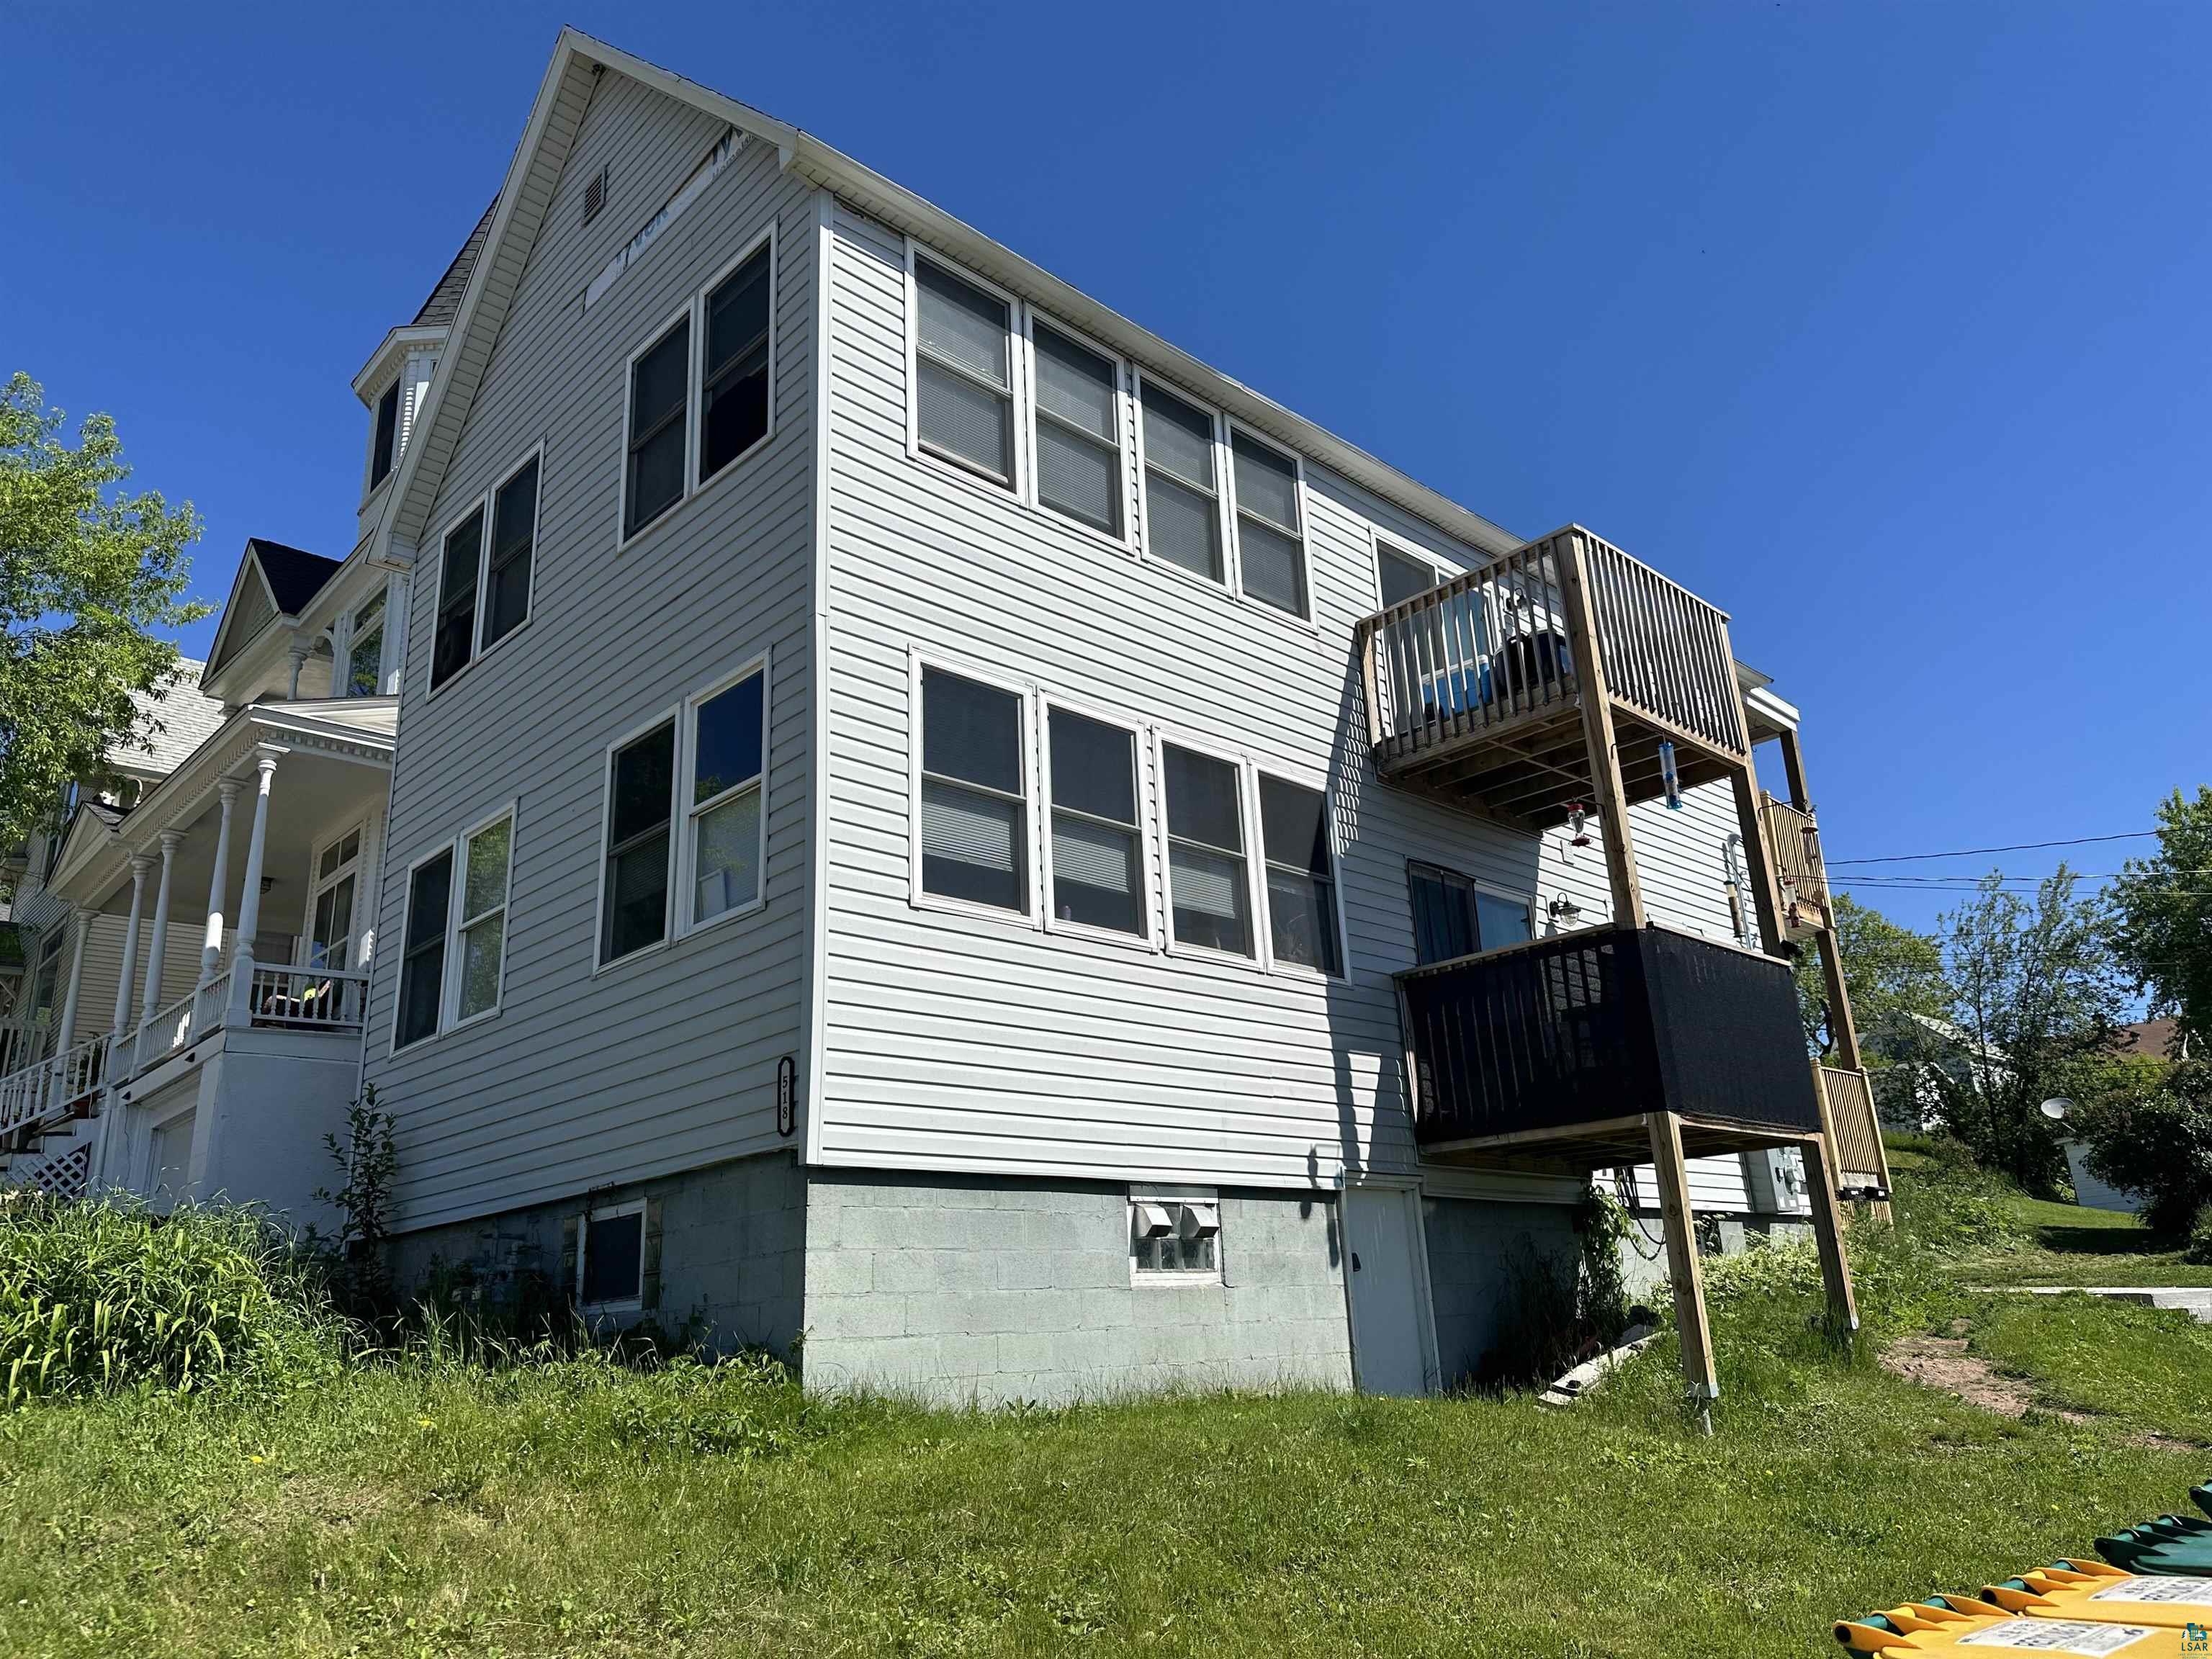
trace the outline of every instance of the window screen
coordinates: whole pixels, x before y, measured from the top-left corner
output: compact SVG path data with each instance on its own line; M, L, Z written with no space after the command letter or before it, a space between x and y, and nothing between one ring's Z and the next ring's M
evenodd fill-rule
M1013 480L1013 421L1009 356L1010 311L1007 303L927 261L916 262L918 307L915 399L919 441L922 447L1006 483Z
M404 1047L434 1034L440 1025L453 864L452 852L447 850L417 866L410 877L395 1042L396 1047Z
M396 380L379 399L375 414L370 484L372 489L391 472L395 459L400 386Z
M497 490L495 497L483 644L488 648L518 626L527 617L539 479L538 461L534 458Z
M1208 414L1148 380L1142 393L1146 544L1152 554L1217 582L1223 580L1214 457L1213 421Z
M1332 975L1342 973L1342 957L1337 922L1334 877L1324 793L1262 775L1259 786L1265 854L1271 948L1276 961L1298 963Z
M1119 374L1116 363L1041 323L1035 329L1037 496L1041 503L1119 538L1122 534L1123 493L1117 409Z
M1144 933L1141 843L1137 817L1136 740L1134 732L1056 708L1049 714L1053 912L1057 919L1136 935Z
M696 708L692 771L687 799L687 830L690 844L692 921L704 921L752 902L760 891L764 675L756 672L700 704Z
M439 606L433 644L431 687L435 690L471 659L474 646L478 581L483 532L483 514L481 507L447 535L444 542Z
M1387 609L1423 592L1437 584L1437 575L1432 568L1386 547L1377 547L1379 584L1382 605Z
M706 301L700 476L703 482L765 437L769 426L769 327L772 279L769 248L763 246L714 289Z
M671 721L618 750L611 758L606 863L604 878L601 962L611 962L665 938L675 728Z
M1249 956L1252 954L1244 842L1237 766L1170 744L1163 747L1164 776L1169 834L1169 878L1173 934L1177 942Z
M1304 566L1296 463L1240 432L1232 436L1241 586L1246 595L1296 616L1306 615Z
M623 1215L586 1218L582 1237L582 1272L578 1299L586 1305L639 1300L641 1295L644 1216L641 1211Z
M921 801L922 887L930 893L1026 913L1029 909L1025 851L1027 837L1024 769L1021 758L1022 702L1015 694L933 669L923 672Z
M459 974L458 1018L464 1020L495 1007L499 1001L513 828L512 818L502 818L466 838L463 862L465 875L459 933Z
M1524 942L1532 938L1529 909L1525 902L1483 890L1459 873L1418 862L1409 866L1409 884L1417 962L1424 965Z
M626 464L624 536L631 536L675 504L684 493L690 325L687 316L634 362L630 373L629 449Z

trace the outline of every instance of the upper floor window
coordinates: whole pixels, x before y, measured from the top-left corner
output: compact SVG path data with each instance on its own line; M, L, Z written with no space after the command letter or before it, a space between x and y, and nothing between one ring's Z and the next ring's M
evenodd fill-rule
M658 339L630 363L627 418L623 536L629 538L682 500L686 459L690 319L689 310Z
M1030 912L1026 852L1029 844L1024 698L1016 692L930 667L920 676L921 738L919 773L919 891L1028 915Z
M1529 900L1487 889L1459 872L1416 861L1408 865L1409 890L1417 964L1443 961L1528 941L1534 936Z
M354 910L362 835L357 827L319 852L315 860L311 931L307 966L346 971L353 966Z
M744 455L767 436L769 422L771 249L763 244L711 289L705 300L702 337L701 447L698 474L702 483Z
M1376 548L1378 589L1382 608L1388 609L1437 586L1440 579L1438 571L1431 563L1378 543Z
M735 678L689 699L647 730L617 743L608 753L599 951L604 966L722 918L742 914L763 902L766 847L767 662L750 664Z
M1333 976L1342 973L1342 951L1338 923L1335 878L1325 793L1261 773L1259 789L1272 958L1274 962L1306 967Z
M1163 791L1165 798L1168 876L1172 935L1176 943L1249 957L1255 953L1249 921L1249 885L1242 793L1237 764L1171 744L1163 744Z
M1211 414L1147 379L1140 399L1145 475L1146 542L1151 554L1218 584L1226 580L1221 539L1214 420Z
M763 446L773 433L775 420L775 233L773 224L730 265L723 269L629 359L626 368L618 544L626 543Z
M380 591L366 600L355 612L348 653L345 683L346 696L374 696L382 691L381 665L385 629L386 593Z
M1143 853L1138 808L1137 735L1133 731L1055 706L1046 721L1049 749L1051 915L1055 920L1133 935L1145 934Z
M478 655L513 633L528 617L539 492L540 455L533 454L473 506L467 516L446 533L443 542L430 678L434 693Z
M1308 613L1298 463L1238 429L1231 437L1239 580L1242 591L1249 597L1301 618Z
M927 260L915 262L916 313L915 415L917 442L925 449L1011 486L1015 483L1014 398L1010 348L1012 314L1012 303Z
M1039 504L1098 530L1118 541L1122 538L1125 507L1121 428L1121 372L1119 364L1050 325L1036 321L1031 329L1035 368L1036 491Z
M396 380L383 393L376 404L368 488L374 489L391 472L396 458L400 394L400 383Z

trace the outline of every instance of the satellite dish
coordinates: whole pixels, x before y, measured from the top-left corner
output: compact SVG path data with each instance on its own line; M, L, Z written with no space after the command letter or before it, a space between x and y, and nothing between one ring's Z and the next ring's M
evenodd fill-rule
M2062 1097L2047 1099L2041 1103L2039 1109L2045 1117L2055 1121L2063 1121L2073 1109L2074 1102Z

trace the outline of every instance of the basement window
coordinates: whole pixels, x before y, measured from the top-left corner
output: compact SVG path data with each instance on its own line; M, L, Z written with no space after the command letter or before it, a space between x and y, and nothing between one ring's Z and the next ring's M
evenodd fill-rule
M1220 1279L1219 1205L1214 1199L1139 1194L1129 1199L1130 1238L1133 1279L1140 1282L1217 1282Z
M643 1241L646 1202L640 1200L585 1216L578 1232L578 1299L584 1306L601 1308L641 1304L643 1289Z

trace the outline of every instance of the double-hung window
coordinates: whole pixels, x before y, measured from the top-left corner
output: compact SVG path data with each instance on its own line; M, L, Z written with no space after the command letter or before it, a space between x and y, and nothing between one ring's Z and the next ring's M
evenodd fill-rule
M1242 786L1239 764L1170 744L1162 744L1162 786L1165 804L1169 894L1172 937L1177 944L1248 957L1254 955Z
M1411 863L1408 867L1409 891L1417 963L1426 964L1526 942L1533 937L1531 907L1527 898L1509 896L1482 887L1460 873L1428 864Z
M1015 483L1015 433L1011 302L925 258L915 263L916 353L915 405L916 441L923 450L1012 487Z
M1440 578L1435 566L1378 543L1376 549L1378 589L1382 607L1388 609L1425 592L1438 584Z
M1300 511L1299 463L1237 429L1231 435L1238 570L1241 590L1246 596L1295 616L1304 617L1308 611L1304 539Z
M1224 580L1216 463L1216 433L1212 415L1146 379L1140 400L1145 470L1145 520L1146 544L1151 554L1217 583Z
M380 398L375 411L368 489L374 489L392 471L396 458L400 386L396 379Z
M757 908L764 892L768 664L763 660L686 701L648 729L621 741L608 752L599 961L607 965L714 921Z
M933 668L924 668L920 674L921 744L919 780L919 891L945 898L1030 915L1024 698L1015 692Z
M705 483L765 439L769 428L772 249L765 242L709 289L703 304L699 482Z
M1336 883L1325 793L1263 774L1258 780L1266 876L1271 957L1274 963L1296 964L1334 976L1343 973L1336 900Z
M1050 915L1055 921L1141 937L1146 934L1143 848L1138 807L1137 735L1133 731L1055 706L1047 716L1050 803Z
M533 453L484 495L444 537L430 678L430 690L436 691L481 654L513 633L528 617L540 487L541 454Z
M1120 364L1085 345L1057 328L1038 320L1031 327L1034 373L1036 494L1039 504L1121 541L1125 508L1121 432Z
M632 360L629 371L623 533L625 541L677 504L684 497L688 459L691 316L688 307L682 317Z
M514 817L511 807L463 832L452 842L416 862L410 872L399 999L393 1044L395 1050L496 1011L501 1001L507 914L510 898Z
M382 690L381 667L385 627L386 593L380 590L365 601L354 612L349 647L345 681L346 695L357 697L380 695Z

